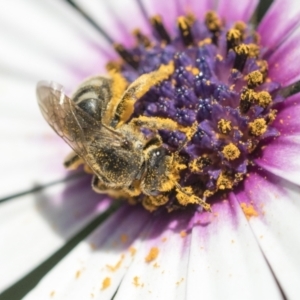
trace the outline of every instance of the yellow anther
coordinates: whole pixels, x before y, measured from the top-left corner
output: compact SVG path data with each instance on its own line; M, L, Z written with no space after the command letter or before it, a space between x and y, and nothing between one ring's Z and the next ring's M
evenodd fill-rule
M266 91L262 91L257 94L257 101L258 105L264 108L265 108L272 102L272 98L270 94Z
M230 121L223 119L221 119L218 123L218 128L220 132L224 134L228 134L232 129L232 126Z
M223 148L222 152L227 160L233 160L237 159L240 155L240 151L237 146L232 143L230 143Z
M263 79L263 75L260 71L256 70L248 74L246 78L247 79L247 83L250 88L257 87L259 85L263 83L264 77Z
M250 132L252 135L259 136L265 133L267 129L267 125L265 119L261 118L259 118L255 120L254 121L249 123L249 126Z

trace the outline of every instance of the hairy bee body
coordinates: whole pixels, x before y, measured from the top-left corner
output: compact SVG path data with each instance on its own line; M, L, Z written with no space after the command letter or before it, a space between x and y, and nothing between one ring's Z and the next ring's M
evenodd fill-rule
M89 79L82 83L71 98L66 97L59 85L43 82L39 83L37 90L40 108L45 118L53 129L72 147L75 153L68 158L66 165L70 167L77 161L76 156L80 157L89 167L95 175L93 182L93 188L98 192L107 192L111 190L120 190L130 195L137 195L142 192L148 195L156 195L160 193L159 181L163 179L167 180L166 172L168 167L165 161L166 151L162 146L161 139L155 133L150 141L146 139L139 128L133 124L124 124L118 128L111 127L114 120L113 115L110 119L112 122L108 124L103 124L103 117L106 112L112 96L111 84L113 80L98 76Z
M62 86L52 82L40 82L37 87L38 104L45 119L58 135L62 137L71 147L75 151L65 160L65 165L70 168L75 168L82 162L94 175L92 185L95 192L112 194L118 196L138 196L142 194L151 197L176 189L181 196L186 194L178 182L178 171L174 166L174 156L165 149L158 131L159 129L176 130L185 130L175 122L169 119L151 118L143 116L136 118L131 118L135 103L151 86L168 77L173 68L164 66L157 71L142 75L135 81L124 89L123 93L116 94L116 80L99 76L89 78L81 84L70 99L64 94ZM151 132L150 137L146 138L141 129L146 128ZM203 202L202 206L205 207L206 203L199 199L199 203Z

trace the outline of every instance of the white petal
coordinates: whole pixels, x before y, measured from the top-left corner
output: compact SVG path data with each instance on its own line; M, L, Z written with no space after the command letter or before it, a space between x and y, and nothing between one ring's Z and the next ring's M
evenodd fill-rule
M90 189L90 178L82 178L44 189L39 192L32 193L0 204L0 247L1 251L0 260L0 288L1 290L14 282L38 265L50 255L57 250L71 237L81 229L99 213L107 209L109 203L107 200L101 201L103 197L96 194Z
M186 299L195 299L195 295L199 295L199 299L281 299L280 292L269 268L262 254L246 220L235 200L229 202L225 201L221 203L214 205L212 214L204 214L199 217L199 224L193 227L190 255L187 291L187 295Z
M93 73L103 72L105 63L107 58L101 51L107 51L111 49L109 44L76 12L63 2L49 1L37 2L33 0L28 0L26 3L20 0L15 0L1 5L0 18L0 39L1 43L0 54L0 63L1 69L9 73L22 75L25 78L34 81L44 79L49 79L59 81L62 85L72 86Z
M148 222L151 215L141 208L124 205L107 220L87 238L83 241L65 258L49 272L33 291L29 293L25 299L50 299L52 294L55 294L55 299L87 299L91 298L106 299L111 299L118 287L133 258L133 249L129 248L132 243L141 233Z
M137 242L139 245L139 250L134 260L121 283L115 298L117 300L124 299L124 294L129 299L185 299L186 286L188 283L188 278L186 277L189 258L189 251L190 237L186 231L191 214L186 212L182 214L173 212L169 214L163 213L153 218L148 230L143 235L143 239ZM150 260L152 248L152 254L158 254L152 256L153 260Z
M284 293L288 299L298 299L300 294L300 238L300 203L299 198L300 188L286 181L277 178L273 178L268 174L260 173L262 174L251 174L245 183L245 187L246 193L237 194L237 198L240 203L248 203L251 201L255 204L255 208L259 213L258 217L252 217L249 221L254 234L272 270Z
M0 133L2 141L1 146L0 167L1 187L0 196L1 198L31 189L37 186L64 178L67 175L62 163L66 155L70 152L70 148L59 138L55 134L43 119L39 110L35 97L35 84L25 81L8 78L0 76L1 85L0 96L1 94L0 111Z

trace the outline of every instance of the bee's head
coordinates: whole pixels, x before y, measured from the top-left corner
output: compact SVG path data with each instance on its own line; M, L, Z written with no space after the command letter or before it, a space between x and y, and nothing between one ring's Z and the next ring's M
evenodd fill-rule
M170 190L174 187L166 187L166 183L169 181L167 175L169 167L170 156L167 155L167 150L162 147L158 147L151 150L148 154L148 158L146 164L147 165L146 169L146 173L141 185L142 185L142 189L144 193L150 196L156 196L163 192L167 190Z

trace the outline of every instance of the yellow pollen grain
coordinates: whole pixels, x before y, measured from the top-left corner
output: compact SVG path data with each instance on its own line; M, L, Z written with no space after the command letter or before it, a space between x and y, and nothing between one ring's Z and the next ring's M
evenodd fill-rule
M232 189L233 185L233 181L226 175L222 173L221 173L218 178L217 181L217 186L218 190Z
M252 44L248 44L249 48L249 57L256 58L259 56L260 50L259 46L255 44L251 43Z
M189 25L192 25L197 19L197 17L191 12L187 12L186 15L186 20L188 21Z
M218 123L218 128L220 132L224 134L228 134L232 129L232 126L230 121L229 120L221 119Z
M263 75L260 71L256 70L248 74L246 78L247 78L247 83L249 87L256 87L261 84L263 83Z
M238 55L249 55L249 46L245 44L241 44L237 46L234 49L234 50L237 54Z
M265 108L270 105L271 101L272 103L272 98L270 94L266 91L262 91L257 94L257 101L258 105L264 108Z
M232 47L234 47L238 45L238 44L241 40L242 36L240 31L236 29L231 29L227 32L226 37L227 41L231 43Z
M240 205L247 219L251 219L249 218L258 216L258 213L253 206L254 205L249 204L248 206L246 203L241 203Z
M104 290L108 288L111 284L111 278L110 277L106 277L102 282L102 286L101 290Z
M126 234L122 234L120 237L120 239L122 243L126 243L128 240L128 236Z
M272 109L272 111L271 109L268 115L268 119L269 123L273 122L276 118L277 114L277 110Z
M252 135L259 136L265 133L267 129L267 125L265 119L261 118L259 118L255 120L254 121L249 123L249 126L250 132Z
M54 297L55 293L54 289L53 291L50 292L50 297Z
M116 72L120 72L122 64L122 62L111 61L107 63L106 66L106 70L109 72L113 71Z
M137 250L135 249L137 248L131 247L130 246L129 251L132 257L135 255Z
M198 159L196 159L192 161L189 163L189 169L192 171L190 172L196 173L201 171L201 168L198 163Z
M164 195L160 195L156 196L149 196L149 201L150 201L152 205L156 206L160 206L164 205L168 202L169 198L168 196Z
M210 11L206 13L205 18L205 23L208 29L213 32L219 31L221 27L221 22L217 15L214 11Z
M187 232L184 230L183 229L180 233L180 235L183 239L184 238L187 236Z
M185 16L180 16L179 18L178 16L177 23L178 25L181 29L184 36L187 36L189 33L190 26L188 21Z
M143 285L139 282L139 277L137 276L136 275L133 279L133 284L137 287L138 287Z
M268 70L268 63L264 60L259 60L256 62L260 69L259 68L260 72L265 76L263 77L266 77Z
M82 271L78 270L75 275L75 278L78 279L80 277L81 273L81 272Z
M176 198L178 201L182 206L186 206L189 204L198 204L202 206L206 211L211 211L211 206L202 199L194 195L191 187L185 187L180 189L176 188Z
M110 271L114 272L119 269L123 261L125 256L123 255L125 254L122 254L120 259L116 264L115 266L107 265L106 266Z
M197 67L187 66L185 69L190 72L194 75L198 75L200 72L200 71Z
M157 210L158 207L152 204L152 202L150 198L151 197L144 197L142 201L142 204L144 208L150 212L155 212L153 211Z
M234 25L234 28L238 30L243 34L246 28L246 24L245 23L241 21L237 21Z
M146 255L145 260L148 264L149 263L153 261L157 258L159 253L159 249L156 247L152 247L149 252L147 256Z
M256 102L258 97L256 92L254 90L250 89L245 89L241 94L241 101L245 101L253 103Z
M212 43L212 39L210 38L206 38L198 42L198 46L201 47L205 45L211 44Z
M219 54L216 55L216 60L221 61L223 61L223 56Z
M222 152L227 160L233 160L237 159L240 155L241 154L240 151L237 146L232 143L230 143L223 148Z

